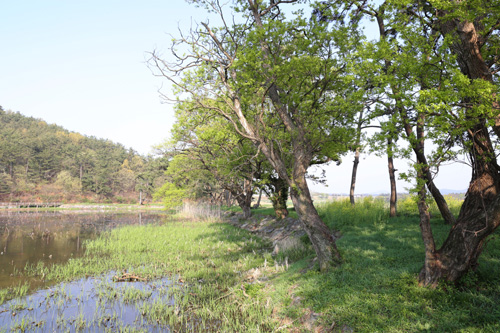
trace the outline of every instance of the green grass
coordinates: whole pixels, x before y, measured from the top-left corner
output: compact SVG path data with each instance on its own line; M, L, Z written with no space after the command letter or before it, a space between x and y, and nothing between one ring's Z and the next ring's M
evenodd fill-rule
M225 331L268 331L274 326L271 314L272 308L261 301L260 289L253 287L248 300L245 294L245 274L252 268L260 267L266 262L270 263L268 271L274 268L274 262L270 255L270 244L244 231L221 222L172 222L161 226L157 225L128 226L115 229L95 240L86 243L86 253L84 257L69 260L66 264L47 267L40 263L28 266L21 274L37 279L44 279L55 282L72 280L84 276L98 276L110 271L126 271L140 277L151 280L168 277L174 282L169 292L175 301L175 308L170 304L156 301L143 303L141 309L147 321L161 325L169 325L177 330L199 331L202 327ZM131 302L135 299L141 299L147 296L136 290L124 290L118 295L116 290L104 285L96 289L97 297L110 300L119 298L126 302ZM197 326L190 326L194 320Z
M140 310L148 322L169 325L176 330L201 331L209 330L229 332L242 331L311 331L306 320L312 311L321 315L315 325L336 331L375 332L500 332L500 240L497 235L488 242L480 259L478 269L470 274L458 285L441 284L436 290L417 286L417 275L424 261L424 251L419 229L419 221L410 202L400 208L400 217L389 219L386 203L379 199L365 198L352 207L348 201L319 204L318 211L328 226L343 233L337 244L343 258L343 265L326 273L319 273L310 246L296 253L283 253L272 259L270 244L247 232L222 223L212 222L179 222L162 225L131 226L116 229L88 243L86 256L71 260L65 265L46 267L41 264L29 266L23 274L55 281L69 280L84 276L96 276L111 271L126 271L151 280L168 276L177 283L166 292L174 299L174 305L156 300L148 301L149 293L138 290L120 289L119 294L108 281L96 288L103 299L118 299L131 304L140 301ZM441 244L450 230L439 217L431 221L437 244ZM265 277L258 282L247 279L247 273L257 267ZM273 214L271 208L252 210L256 214ZM77 318L74 322L83 327L90 325ZM289 259L289 270L284 263L285 258ZM459 206L453 202L452 210ZM27 325L20 321L20 327Z
M319 207L320 215L329 226L341 230L343 236L336 242L344 261L342 266L322 275L316 270L307 270L311 257L298 262L272 282L283 292L278 293L282 304L292 304L295 296L304 300L300 307L311 307L314 311L322 314L321 321L324 326L340 330L348 326L356 332L494 332L500 330L500 242L498 237L489 242L481 258L478 270L468 275L459 286L443 285L434 290L417 286L417 275L423 263L424 253L418 225L418 218L405 216L390 220L383 202L370 199L358 203L353 209L348 201L325 204ZM441 219L434 219L432 225L438 244L442 243L449 231ZM296 319L303 313L298 308L289 307L284 313ZM289 286L296 286L292 293Z

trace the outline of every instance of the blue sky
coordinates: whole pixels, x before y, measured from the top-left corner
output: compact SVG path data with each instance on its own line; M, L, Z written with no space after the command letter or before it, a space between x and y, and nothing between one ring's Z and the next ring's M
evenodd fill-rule
M171 104L161 104L158 89L168 93L169 89L165 81L153 76L146 65L147 53L156 49L168 56L171 34L178 37L178 28L188 29L193 22L205 21L207 14L182 0L167 0L117 1L111 0L91 1L35 0L13 1L0 0L0 11L3 20L0 26L0 104L4 108L60 125L69 130L118 142L143 154L150 153L152 145L158 144L168 137L174 118ZM386 161L380 158L364 155L359 166L357 193L389 192ZM352 156L347 156L340 167L332 165L326 167L328 187L313 185L313 191L340 193L349 190ZM466 166L457 165L443 169L437 180L438 187L454 189L466 189L471 173ZM407 161L396 161L396 167L401 171L406 170ZM407 185L400 181L398 187L402 192Z

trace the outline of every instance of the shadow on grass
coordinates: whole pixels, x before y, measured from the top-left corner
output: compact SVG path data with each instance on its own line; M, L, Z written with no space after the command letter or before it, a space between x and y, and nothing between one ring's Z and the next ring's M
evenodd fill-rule
M285 285L299 285L294 293L303 299L303 306L311 306L315 311L323 314L321 321L324 326L340 330L344 327L352 328L356 332L426 331L439 332L464 331L471 332L489 332L500 331L500 239L494 237L487 245L479 261L479 268L470 274L457 286L444 284L433 290L419 287L416 279L424 260L424 251L418 224L418 218L410 217L388 218L384 212L375 205L366 209L361 208L357 209L338 207L334 210L320 210L326 223L341 231L344 236L336 242L344 261L342 266L324 274L314 270L305 270L309 263L305 260L296 264L287 272L276 278L274 283ZM438 246L444 241L450 228L439 219L434 219L432 225Z

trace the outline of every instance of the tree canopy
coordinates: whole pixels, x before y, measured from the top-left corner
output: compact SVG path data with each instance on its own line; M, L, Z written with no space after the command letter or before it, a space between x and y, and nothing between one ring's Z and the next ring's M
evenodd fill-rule
M169 80L175 87L175 97L163 96L176 101L178 110L187 117L178 120L188 137L195 136L199 142L189 145L187 152L206 152L215 174L231 163L223 159L234 155L234 143L243 144L263 155L271 168L271 174L283 180L290 190L290 197L316 252L322 269L332 267L340 258L330 231L322 222L315 210L306 180L308 167L337 160L350 149L358 150L366 127L379 128L367 141L370 149L387 152L391 184L394 189L395 171L391 158L398 156L413 162L414 171L404 176L414 181L419 197L420 226L426 249L426 261L420 278L421 284L434 285L441 279L455 281L474 266L485 240L500 224L500 179L496 153L500 125L498 89L500 6L496 1L411 1L403 0L371 1L273 1L239 0L224 8L218 0L192 2L206 7L218 18L219 26L203 23L173 40L172 52L175 61L170 62L154 51L151 55L150 64L156 74ZM433 180L442 163L456 160L460 156L466 156L474 169L466 199L458 218L452 215ZM448 239L440 250L435 247L426 204L427 190L436 202L445 221L453 226ZM367 38L364 30L368 21L378 31L378 38ZM259 182L255 174L235 175L236 179ZM407 142L402 146L396 146L395 142ZM229 138L222 133L231 133Z

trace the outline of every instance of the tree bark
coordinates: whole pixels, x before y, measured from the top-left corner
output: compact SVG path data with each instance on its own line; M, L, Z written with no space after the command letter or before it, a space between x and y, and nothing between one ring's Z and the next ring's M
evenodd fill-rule
M288 192L288 185L286 181L279 177L273 178L269 181L271 181L273 187L273 191L269 197L272 203L275 212L276 218L280 220L286 218L289 213L287 208Z
M354 157L352 173L350 191L350 202L353 207L355 204L355 199L354 197L356 181L358 164L359 164L360 149L361 133L361 129L363 121L363 110L360 111L358 122L357 125L357 133L355 145L355 157Z
M299 217L317 255L321 271L326 271L336 264L340 264L341 258L335 243L335 240L329 228L324 223L319 216L317 211L313 204L312 200L306 181L305 177L298 179L296 176L294 183L291 187L290 195L296 211Z
M260 206L261 199L262 197L262 193L263 191L262 186L259 190L259 194L257 202L253 207L255 209L259 208Z
M390 185L390 217L397 217L397 191L395 174L396 170L394 167L392 146L393 142L391 137L388 137L387 142L387 148L388 166Z
M352 206L355 206L355 197L354 197L356 181L357 171L358 166L359 162L359 157L360 153L359 151L359 147L357 147L355 153L355 157L354 157L352 173L351 179L350 194L350 202Z

